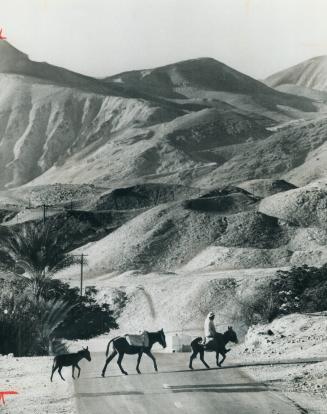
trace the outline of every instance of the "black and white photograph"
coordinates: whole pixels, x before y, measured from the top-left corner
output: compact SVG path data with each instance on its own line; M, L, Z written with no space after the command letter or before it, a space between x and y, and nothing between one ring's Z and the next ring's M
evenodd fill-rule
M0 413L13 414L327 414L327 0L0 0Z

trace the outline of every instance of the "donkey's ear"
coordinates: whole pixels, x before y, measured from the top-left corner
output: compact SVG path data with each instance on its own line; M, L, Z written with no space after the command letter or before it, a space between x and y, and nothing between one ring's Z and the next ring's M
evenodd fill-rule
M228 326L228 330L232 330L232 326Z
M88 350L88 346L87 345L86 350Z
M163 328L162 327L161 332L163 332Z

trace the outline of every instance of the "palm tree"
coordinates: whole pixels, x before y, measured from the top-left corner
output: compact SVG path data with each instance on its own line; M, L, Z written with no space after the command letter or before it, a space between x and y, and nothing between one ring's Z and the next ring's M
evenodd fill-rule
M7 235L3 238L0 250L8 255L15 264L15 270L19 269L23 270L23 275L27 277L30 285L36 298L39 298L46 284L47 279L52 277L56 273L77 263L79 263L78 258L70 254L66 254L63 250L59 241L57 233L49 224L38 226L32 223L28 223L17 229L9 229Z
M69 313L76 305L71 305L67 302L60 300L56 299L48 300L41 298L36 303L36 308L39 313L39 318L37 326L37 336L39 344L39 348L42 354L47 355L53 353L52 346L53 348L53 341L56 337L55 332L58 327L64 322L66 318Z
M0 292L0 319L2 327L0 334L0 351L4 353L11 352L18 356L35 355L45 355L52 354L54 350L54 344L57 348L61 347L64 351L64 345L56 337L56 330L65 320L70 312L76 305L60 299L53 299L47 300L42 297L37 298L28 294L27 290L19 292L10 292L5 289ZM7 315L3 315L5 309Z

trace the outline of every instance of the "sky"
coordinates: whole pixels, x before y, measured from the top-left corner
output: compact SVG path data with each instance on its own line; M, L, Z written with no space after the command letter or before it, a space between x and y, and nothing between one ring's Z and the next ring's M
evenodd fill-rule
M271 74L312 57L327 54L327 0L321 0L0 0L0 22L10 43L34 60L44 61L95 77L103 77L129 70L151 68L183 60L200 57L212 57L240 71L260 80Z

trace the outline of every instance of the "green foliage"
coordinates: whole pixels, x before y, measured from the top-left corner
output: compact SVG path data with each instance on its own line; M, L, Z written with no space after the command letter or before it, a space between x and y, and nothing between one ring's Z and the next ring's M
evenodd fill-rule
M38 297L42 294L46 280L59 271L78 263L78 258L69 254L65 254L60 243L58 241L57 232L50 224L42 225L36 225L32 223L28 223L17 229L9 229L1 241L0 256L0 260L6 254L15 265L15 270L27 277L31 286L33 294ZM8 263L8 259L2 261L3 267Z
M295 267L288 271L278 271L276 279L272 280L270 284L270 288L273 292L275 298L277 310L276 311L277 314L287 314L295 312L319 312L327 310L327 264L320 268L310 267L305 265L301 267Z
M125 291L120 289L115 289L114 294L113 303L114 313L115 317L119 317L126 305L128 301L128 297Z
M58 339L87 339L119 327L108 304L97 304L95 297L96 291L92 290L80 298L78 288L71 288L68 284L56 279L47 279L43 294L38 298L31 294L31 286L23 279L10 283L2 283L0 298L0 353L13 353L18 356L33 355L48 355Z
M55 336L55 331L62 323L72 308L71 304L59 299L55 299L48 301L41 298L36 299L35 295L31 295L30 287L21 285L19 286L2 286L0 300L0 353L7 353L11 352L18 356L25 355L48 355L52 341Z
M56 300L61 299L73 306L64 321L55 332L57 337L61 337L67 339L88 339L101 334L108 332L112 329L118 328L113 311L107 303L98 304L96 300L97 289L89 289L81 298L78 288L71 288L68 284L56 279L49 279L47 283L44 296L47 300Z
M302 313L327 311L327 265L318 268L305 266L295 267L287 271L278 271L275 277L266 284L260 285L254 294L244 300L239 300L239 314L248 326L261 322L270 322L277 317L295 312Z
M50 352L53 344L58 338L69 339L87 339L109 331L117 326L113 313L108 304L98 304L96 300L96 289L89 290L81 297L77 288L72 288L67 284L52 278L55 273L78 262L78 258L65 253L60 240L60 235L49 221L45 225L29 223L15 229L1 229L2 235L0 250L0 260L4 269L9 269L22 275L20 280L4 285L0 297L0 353L12 352L16 355L45 355ZM9 264L14 262L14 267Z

